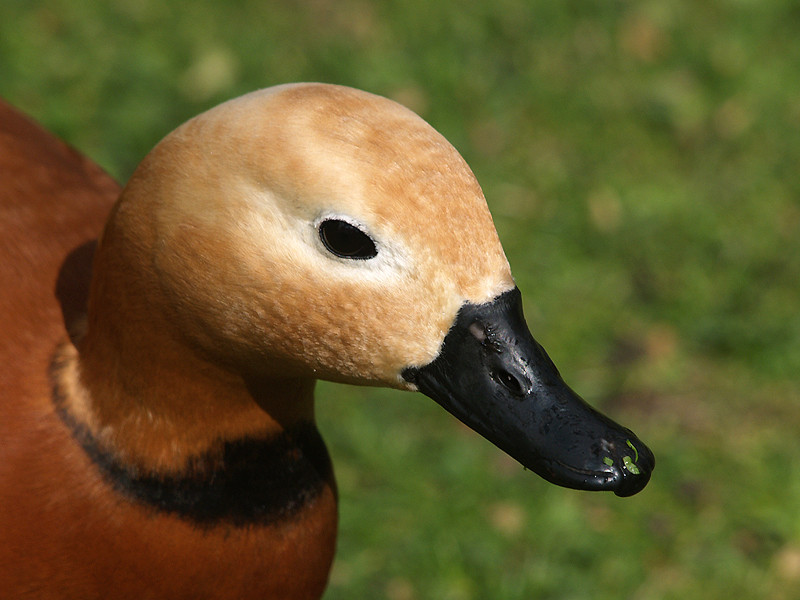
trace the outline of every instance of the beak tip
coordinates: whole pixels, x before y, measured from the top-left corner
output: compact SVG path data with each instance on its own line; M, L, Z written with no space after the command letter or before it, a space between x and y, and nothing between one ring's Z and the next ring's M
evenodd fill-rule
M632 496L642 491L649 482L655 465L655 460L651 451L646 446L642 445L636 463L624 462L622 468L618 469L617 485L613 492L619 497L627 497Z

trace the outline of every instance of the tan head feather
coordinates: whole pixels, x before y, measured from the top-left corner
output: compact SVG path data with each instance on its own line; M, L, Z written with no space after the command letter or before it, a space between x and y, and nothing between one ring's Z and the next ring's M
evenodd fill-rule
M445 139L415 114L390 100L343 87L318 84L294 84L255 92L221 105L193 119L165 138L141 164L125 191L101 245L113 245L117 236L125 236L142 286L150 288L150 300L179 337L232 368L270 376L292 374L343 381L410 387L399 376L403 368L433 361L461 304L486 302L514 285L481 189L463 159ZM319 239L319 223L330 218L345 220L371 236L378 254L367 261L333 256Z

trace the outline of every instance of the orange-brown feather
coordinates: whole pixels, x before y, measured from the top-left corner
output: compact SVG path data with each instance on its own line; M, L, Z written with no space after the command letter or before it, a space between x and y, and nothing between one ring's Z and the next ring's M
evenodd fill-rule
M54 408L50 366L57 352L69 367L58 375L62 384L70 388L81 374L108 402L93 405L91 415L81 412L81 392L68 396L79 418L98 420L95 410L111 412L99 418L107 425L120 419L120 446L111 449L121 458L134 458L125 447L125 441L136 447L134 464L178 469L183 458L228 434L215 424L230 422L221 409L223 397L234 403L245 394L244 383L191 356L178 359L175 348L162 339L139 340L150 351L135 355L142 369L159 368L164 372L151 410L171 413L152 428L129 427L124 397L142 392L134 375L118 373L113 381L126 383L125 393L111 393L104 376L120 367L106 360L114 355L101 346L94 358L78 369L74 341L82 344L94 243L120 188L101 170L5 104L0 103L0 326L0 508L0 588L2 597L44 599L83 598L313 598L322 595L332 559L336 532L336 500L332 480L296 517L277 524L242 527L222 522L209 528L137 503L115 489L89 457ZM252 381L237 431L253 429L251 421L273 425L306 417L314 382L299 386ZM180 400L188 389L197 404L169 403L166 396ZM197 447L182 446L184 437L195 440ZM124 297L111 295L112 302L124 302Z

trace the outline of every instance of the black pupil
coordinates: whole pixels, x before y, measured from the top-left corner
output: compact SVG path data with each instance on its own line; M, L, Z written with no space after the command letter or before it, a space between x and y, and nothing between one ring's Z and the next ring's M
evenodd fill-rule
M377 250L372 239L358 228L345 221L332 219L321 222L319 226L320 239L329 251L339 257L354 259L369 259L377 256Z

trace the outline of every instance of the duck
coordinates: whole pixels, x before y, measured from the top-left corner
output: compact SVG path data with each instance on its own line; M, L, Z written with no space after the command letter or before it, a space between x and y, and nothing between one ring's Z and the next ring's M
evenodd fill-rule
M529 469L559 486L631 496L646 487L655 463L652 452L632 432L592 408L568 386L526 324L521 299L480 186L462 156L417 114L387 98L333 84L299 83L255 91L212 108L175 129L145 157L122 190L103 170L9 105L0 103L0 328L3 332L0 359L0 587L8 599L309 599L323 596L334 555L337 531L337 492L332 462L315 422L314 390L317 379L422 392Z

